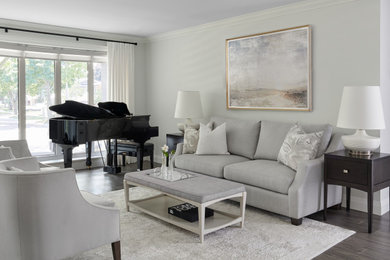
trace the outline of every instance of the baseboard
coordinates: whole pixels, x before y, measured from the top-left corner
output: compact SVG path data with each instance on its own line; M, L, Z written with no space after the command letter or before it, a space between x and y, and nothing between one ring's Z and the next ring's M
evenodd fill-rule
M357 190L351 189L351 201L350 208L356 210L364 212L368 212L367 207L367 196L366 192L359 191ZM382 215L383 215L389 211L389 195L387 192L387 196L381 196L380 191L379 192L375 192L374 196L373 207L373 214L381 216ZM346 197L345 188L343 188L343 195L342 206L346 208ZM355 197L354 195L353 193L355 193Z
M87 169L86 163L86 159L84 158L76 158L72 160L72 168L74 168L76 170ZM102 167L104 166L101 158L100 157L96 157L91 159L92 161L92 168ZM61 159L62 160L48 161L43 162L50 165L52 165L51 166L63 168L64 166L63 160Z

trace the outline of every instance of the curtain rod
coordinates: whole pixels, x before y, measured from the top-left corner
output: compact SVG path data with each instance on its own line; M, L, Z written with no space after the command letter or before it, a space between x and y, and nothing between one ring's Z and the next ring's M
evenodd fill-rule
M17 28L7 27L0 26L0 29L4 29L4 30L7 34L9 30L19 31L24 32L41 34L57 36L68 37L72 38L76 38L76 41L79 41L79 39L83 39L100 41L111 42L121 43L137 45L137 42L130 42L114 40L99 38L89 37L73 35L68 34L54 33L49 32L39 31L24 29Z

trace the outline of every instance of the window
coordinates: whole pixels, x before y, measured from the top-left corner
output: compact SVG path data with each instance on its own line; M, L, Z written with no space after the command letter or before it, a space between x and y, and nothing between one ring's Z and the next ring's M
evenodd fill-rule
M30 150L34 155L47 155L54 154L54 149L50 139L49 138L49 119L54 115L49 109L50 106L55 104L54 85L54 61L50 60L34 59L26 59L25 62L26 96L26 138L28 142Z
M88 104L88 75L87 62L61 61L61 104L67 100L72 100Z
M88 52L88 56L59 54L57 49L52 53L40 53L24 50L0 49L0 140L26 139L33 155L46 159L62 158L62 151L56 145L52 144L49 138L49 119L58 115L49 110L50 106L69 100L74 100L88 104L96 104L107 99L107 70L104 55L100 52L96 56L90 56L92 52ZM74 149L74 157L85 156L85 146L81 145ZM93 151L97 153L96 145ZM20 74L23 78L19 79ZM49 51L54 49L46 49Z
M19 128L18 119L18 62L17 58L4 57L0 57L0 130L1 138L8 140L13 140L18 139Z
M94 103L96 106L99 102L106 101L108 98L107 77L107 67L105 63L93 63L94 77Z

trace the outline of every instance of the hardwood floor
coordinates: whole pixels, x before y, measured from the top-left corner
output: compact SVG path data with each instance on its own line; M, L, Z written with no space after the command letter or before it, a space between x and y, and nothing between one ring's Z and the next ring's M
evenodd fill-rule
M355 231L356 233L347 239L336 245L314 259L390 259L390 220L389 213L382 216L378 216L374 215L373 220L373 230L371 234L367 234L367 214L365 213L353 210L346 212L345 207L339 210L335 209L329 209L327 215L328 219L326 223L338 226ZM85 190L95 194L101 194L111 191L123 189L123 180L124 172L136 171L136 164L132 164L126 166L121 173L116 175L104 173L101 168L89 170L83 170L77 171L76 176L80 190ZM309 217L315 220L322 221L322 211L309 216ZM149 169L150 165L147 160L144 164L144 169Z

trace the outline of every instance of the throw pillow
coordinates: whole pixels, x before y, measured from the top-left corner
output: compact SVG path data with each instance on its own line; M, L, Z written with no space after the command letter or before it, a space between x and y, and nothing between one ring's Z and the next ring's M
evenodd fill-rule
M306 134L300 125L294 125L289 131L286 136L279 153L277 160L282 163L296 171L299 163L306 160L310 160L315 158L319 148L322 138L324 131Z
M0 148L0 161L3 160L5 160L14 159L15 157L12 152L11 148L10 147L6 147L2 146Z
M183 148L183 154L193 154L196 152L198 144L199 138L199 130L198 130L193 127L189 125L185 125L184 135ZM212 129L212 122L210 122L206 125L211 131Z
M199 140L196 152L195 154L200 155L211 154L215 154L224 155L229 154L227 147L226 128L226 122L212 130L206 125L200 124L199 136Z

